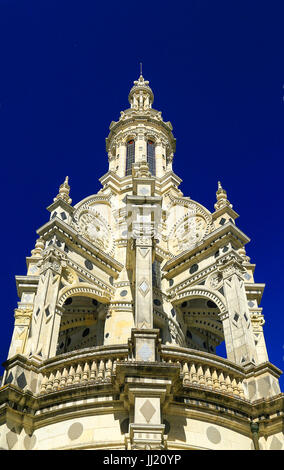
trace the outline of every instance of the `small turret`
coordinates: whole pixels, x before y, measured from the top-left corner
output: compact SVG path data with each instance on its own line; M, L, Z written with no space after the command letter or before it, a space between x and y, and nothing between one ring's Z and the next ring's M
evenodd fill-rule
M154 100L154 96L152 91L149 85L149 81L145 81L141 73L138 80L134 81L134 85L130 91L128 98L130 104L132 108L139 110L145 110L151 108Z

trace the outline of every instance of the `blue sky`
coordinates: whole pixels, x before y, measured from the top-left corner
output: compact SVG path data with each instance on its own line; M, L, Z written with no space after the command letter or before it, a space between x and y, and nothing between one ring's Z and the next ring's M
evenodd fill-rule
M143 61L143 76L149 80L155 96L154 107L162 112L164 119L172 123L177 141L174 170L183 180L181 188L184 193L213 211L218 179L222 183L234 208L240 215L237 224L252 240L246 248L252 262L256 264L255 281L266 283L262 304L266 322L264 328L270 361L280 368L284 368L282 295L283 289L283 197L284 37L284 5L282 1L245 0L194 0L170 2L157 0L153 2L113 1L106 2L61 0L33 1L0 0L0 149L2 172L1 196L2 206L2 249L1 258L2 314L0 352L1 363L6 359L13 326L13 312L18 300L13 276L26 274L25 256L29 256L36 239L36 230L48 220L46 208L52 201L65 177L69 175L73 203L101 189L98 180L108 169L105 142L110 122L118 119L120 111L128 107L128 92L139 74L139 63Z

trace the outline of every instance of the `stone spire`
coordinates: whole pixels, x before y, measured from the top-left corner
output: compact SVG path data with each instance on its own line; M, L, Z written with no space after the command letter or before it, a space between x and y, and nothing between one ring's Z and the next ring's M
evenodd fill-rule
M69 204L71 204L72 200L69 196L70 191L70 187L68 183L69 176L66 176L64 183L60 185L59 192L59 193L54 199L54 201L61 199L68 203Z
M138 80L134 81L134 85L131 89L128 98L130 104L132 108L139 110L145 110L151 108L154 100L154 96L152 91L149 85L149 81L145 80L141 72Z
M217 201L214 206L216 210L218 210L226 206L229 206L231 209L232 207L232 203L231 205L227 198L227 194L226 190L223 189L220 181L218 181L218 189L216 193Z

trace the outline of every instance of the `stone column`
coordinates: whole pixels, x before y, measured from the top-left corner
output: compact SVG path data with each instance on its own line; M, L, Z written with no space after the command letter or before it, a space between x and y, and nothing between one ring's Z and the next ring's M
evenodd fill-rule
M119 158L117 158L117 164L119 168L118 169L117 173L119 177L123 177L125 176L126 166L126 146L125 142L123 142L119 141L117 145L117 157L119 154Z
M135 357L136 361L155 361L157 358L157 348L159 331L153 329L153 295L152 274L153 252L153 245L156 229L160 221L161 211L161 198L154 196L154 187L155 181L149 171L147 163L143 163L135 169L135 174L133 188L134 195L127 196L128 212L132 214L131 219L131 235L135 249L135 256L133 260L133 270L135 274L135 321L136 329L132 329L132 339Z
M139 133L137 138L135 141L135 161L136 163L144 161L145 163L147 160L147 142L143 133Z
M152 277L152 237L137 237L135 251L136 256L135 275L136 282L135 291L135 320L136 328L153 328L153 310Z
M159 179L160 178L165 174L165 169L164 171L163 166L166 166L166 160L162 157L164 156L166 151L164 145L163 145L161 140L157 140L155 147L156 168L156 175Z

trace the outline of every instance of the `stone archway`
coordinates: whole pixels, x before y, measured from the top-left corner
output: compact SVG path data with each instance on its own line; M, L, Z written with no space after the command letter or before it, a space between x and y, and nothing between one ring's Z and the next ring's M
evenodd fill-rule
M215 303L219 309L221 319L227 312L227 307L225 297L220 293L209 288L205 286L201 286L197 285L198 286L193 286L179 292L177 292L172 302L174 306L178 306L181 303L190 299L198 298L202 297Z
M103 345L104 341L104 334L105 320L110 300L110 294L100 289L96 286L92 286L86 283L71 285L67 286L61 290L57 303L58 307L61 311L61 317L56 354L60 354L83 348Z
M93 298L97 300L102 303L106 304L110 302L111 298L110 293L102 289L100 289L96 286L91 286L90 284L81 282L83 283L68 286L60 291L59 296L57 303L58 307L62 307L64 303L69 297L80 296L84 296Z
M177 294L173 300L173 304L185 326L185 337L186 347L203 351L210 353L217 354L216 350L224 341L223 319L227 312L225 300L219 292L215 292L205 286L193 286Z

